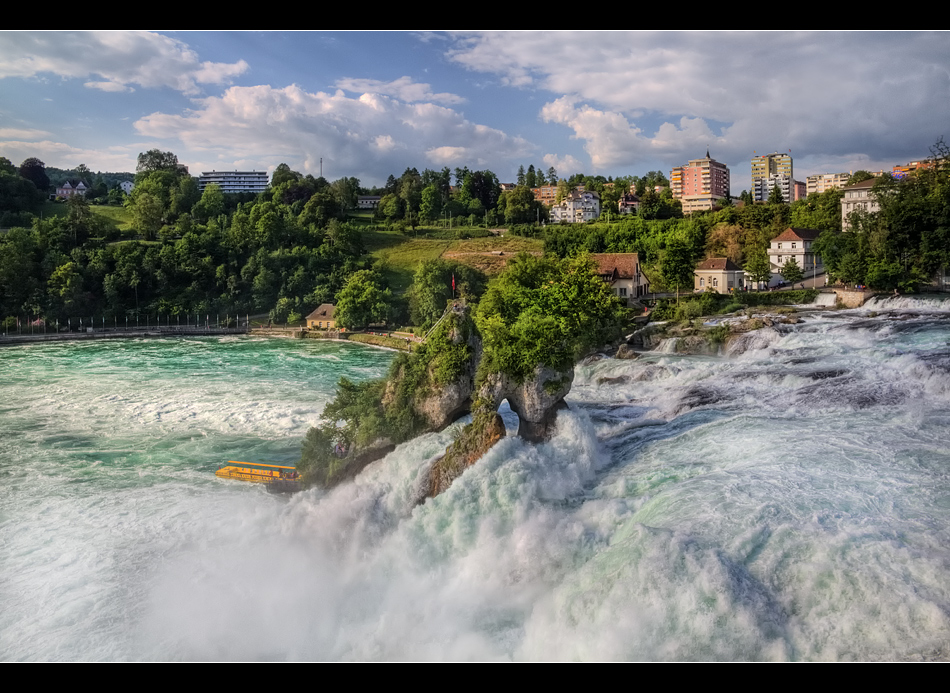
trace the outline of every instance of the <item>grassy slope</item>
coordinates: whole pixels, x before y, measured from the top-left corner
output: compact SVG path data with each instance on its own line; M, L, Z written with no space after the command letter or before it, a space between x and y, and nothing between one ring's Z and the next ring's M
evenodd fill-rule
M421 261L443 257L474 266L491 275L501 271L507 258L522 251L540 254L543 250L543 241L512 236L504 236L463 240L447 240L403 235L397 231L379 230L366 230L363 237L368 252L374 260L383 260L386 266L385 274L390 287L396 292L403 292L410 286L413 274ZM499 252L503 255L492 254Z
M131 213L124 207L97 205L90 207L94 213L101 217L105 218L121 232L131 230Z

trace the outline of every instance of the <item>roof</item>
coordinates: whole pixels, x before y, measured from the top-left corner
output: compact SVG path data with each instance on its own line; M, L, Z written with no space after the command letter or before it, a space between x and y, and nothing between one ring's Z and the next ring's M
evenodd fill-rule
M332 320L334 317L335 309L335 305L331 304L322 304L305 318L308 320Z
M709 258L700 263L696 268L698 270L731 271L743 271L730 258Z
M613 254L592 254L591 257L595 264L598 275L611 278L611 280L615 280L619 278L630 279L636 277L639 261L637 253L615 253Z
M789 227L779 235L771 239L773 241L786 241L805 240L812 241L817 239L821 232L820 230L812 229Z
M881 179L877 178L872 178L844 187L844 190L850 190L870 188L874 186Z

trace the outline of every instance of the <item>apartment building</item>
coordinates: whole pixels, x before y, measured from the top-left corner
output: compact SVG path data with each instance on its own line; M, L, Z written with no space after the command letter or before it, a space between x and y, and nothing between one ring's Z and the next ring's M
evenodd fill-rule
M247 171L213 171L211 172L203 172L199 178L198 184L201 192L210 184L217 184L224 193L260 193L267 189L269 182L267 172Z
M727 166L711 158L708 149L703 159L690 160L686 165L671 169L670 179L673 197L681 201L684 213L690 213L694 211L712 209L719 199L730 196L730 173Z

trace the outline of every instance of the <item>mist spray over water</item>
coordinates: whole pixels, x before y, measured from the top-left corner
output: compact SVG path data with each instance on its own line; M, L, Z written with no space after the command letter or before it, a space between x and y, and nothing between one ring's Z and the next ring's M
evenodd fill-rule
M249 485L215 479L212 471L226 458L292 462L341 374L354 379L382 376L391 355L353 345L250 340L139 341L39 346L0 351L0 375L5 383L0 531L0 656L5 660L68 659L434 659L670 659L835 660L947 658L950 614L950 314L939 304L922 303L811 315L792 328L758 336L729 358L654 352L633 361L605 359L580 368L554 438L538 446L508 436L439 497L413 505L432 460L453 441L454 428L410 441L342 487L281 498Z

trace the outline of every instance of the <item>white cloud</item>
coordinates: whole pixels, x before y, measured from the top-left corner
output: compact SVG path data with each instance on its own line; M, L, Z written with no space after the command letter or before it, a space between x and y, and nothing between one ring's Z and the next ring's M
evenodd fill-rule
M464 164L481 165L487 162L517 160L535 149L523 139L468 121L455 110L429 103L407 103L381 94L365 94L352 99L340 91L311 93L295 85L279 89L264 85L249 87L231 87L220 96L196 100L196 109L180 114L154 113L135 122L135 128L143 135L169 142L159 146L176 149L171 140L183 142L192 160L201 159L203 167L228 168L238 159L254 162L258 170L284 161L298 170L317 173L321 156L328 179L346 175L382 182L389 174L399 174L408 166L418 166L418 152L423 151L434 165Z
M187 94L199 94L199 84L226 84L247 70L248 66L244 60L233 63L200 62L197 54L182 42L156 33L140 32L4 32L0 41L0 77L31 77L51 73L66 78L86 79L95 76L101 78L88 80L84 86L107 91L129 91L132 84L147 88L169 87Z
M557 173L559 178L567 178L576 173L581 173L585 170L581 162L571 155L561 157L554 154L546 154L543 158L544 164L548 167L554 167Z
M84 162L92 171L135 171L137 153L148 150L147 146L133 145L111 147L104 149L86 149L50 140L32 141L12 140L0 141L0 156L4 156L17 165L28 158L35 157L43 161L49 166L60 168L72 168ZM0 130L0 137L4 136Z
M505 84L553 93L556 97L541 108L542 119L569 127L583 143L595 167L628 165L645 156L660 156L671 166L703 154L707 144L719 151L712 155L721 160L749 160L752 149L793 150L839 156L858 152L873 159L904 156L927 146L946 131L946 108L950 92L950 35L943 33L816 33L491 32L475 34L452 34L448 58L472 70L494 74Z
M472 152L469 148L453 146L443 146L430 149L425 153L429 161L438 166L448 166L473 164L480 163L477 156L473 156Z
M125 85L117 82L93 82L92 81L83 83L85 87L111 92L126 92L130 93L135 91L134 88Z
M8 128L0 128L0 138L7 138L23 140L46 138L52 134L43 130L24 128Z
M413 82L410 77L404 76L398 79L388 82L371 79L344 78L337 81L335 86L346 91L362 94L367 93L372 93L390 96L409 103L426 101L450 105L463 103L465 98L451 93L433 93L430 84Z

